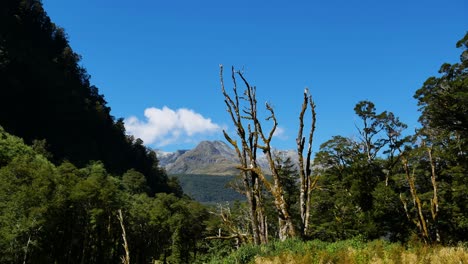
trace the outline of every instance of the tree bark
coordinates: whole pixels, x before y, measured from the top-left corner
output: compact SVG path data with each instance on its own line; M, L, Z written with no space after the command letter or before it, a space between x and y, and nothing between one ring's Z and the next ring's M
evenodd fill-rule
M122 231L122 237L124 242L123 245L125 252L125 257L121 256L122 262L124 264L130 264L130 253L127 240L126 233L126 232L123 219L122 210L120 209L119 208L117 217L120 223L120 224Z
M210 240L215 239L223 240L227 240L236 239L236 248L243 244L247 243L249 240L249 234L241 227L239 225L236 221L232 219L232 215L229 206L224 207L219 203L217 212L209 212L220 217L223 222L225 228L229 235L222 235L222 230L220 227L218 234L215 236L209 236L204 239Z
M415 206L417 215L417 220L414 221L418 228L425 243L429 242L430 239L427 227L426 220L424 216L422 208L422 204L416 189L414 172L410 173L409 163L406 157L403 157L402 160L406 178L410 188L410 191L414 206ZM410 215L407 213L408 217Z
M228 112L236 128L237 134L241 143L241 147L224 131L225 138L235 149L241 163L239 167L246 189L246 193L251 209L251 218L254 241L257 244L267 242L267 226L261 195L262 185L273 195L275 206L278 213L279 221L280 239L297 236L289 211L289 206L284 197L284 192L280 180L276 165L272 157L270 142L277 127L277 120L273 109L268 102L265 106L270 115L267 119L274 123L271 129L266 135L263 129L262 125L257 116L257 110L256 89L249 84L241 72L235 72L232 67L232 78L234 85L233 91L234 95L233 98L227 93L224 87L223 76L223 68L220 64L220 72L221 86ZM264 173L257 163L257 150L263 151L268 161L273 180L273 185L267 180ZM241 78L247 88L241 98L237 91L236 74ZM246 102L241 111L240 100ZM244 122L247 122L247 134L246 132Z
M28 237L28 240L25 247L24 251L23 264L26 264L28 252L29 246L31 243L31 232Z
M301 225L301 236L307 236L309 225L311 198L311 192L315 187L318 180L318 175L312 179L311 172L311 158L313 138L315 129L316 119L315 105L309 92L308 89L305 89L303 102L300 114L299 115L299 126L298 135L296 139L299 166L300 184L300 203ZM304 157L305 137L303 137L304 123L304 116L307 109L310 104L311 114L311 126L308 139L308 146L305 164L304 163Z
M255 244L260 244L267 240L262 229L262 225L267 226L263 217L263 206L261 198L261 185L259 182L258 175L252 171L247 170L248 167L256 166L256 152L258 137L258 135L251 131L251 126L249 124L247 133L242 122L244 118L241 113L245 112L245 110L241 110L240 107L239 96L237 92L237 86L234 68L232 68L232 75L231 75L234 85L233 91L234 93L234 100L229 96L224 87L223 72L223 68L220 64L220 78L222 91L225 98L225 103L227 107L227 111L230 115L232 121L235 126L238 137L240 141L240 147L237 141L233 140L224 130L223 132L226 140L232 145L236 152L240 162L239 168L242 179L245 194L248 201L252 235Z
M433 197L431 200L431 213L433 222L434 222L436 234L436 240L439 244L440 240L440 236L437 224L437 218L439 210L438 198L438 194L436 178L436 167L435 162L432 155L432 151L433 151L432 147L427 147L427 151L431 168L431 181L433 188Z

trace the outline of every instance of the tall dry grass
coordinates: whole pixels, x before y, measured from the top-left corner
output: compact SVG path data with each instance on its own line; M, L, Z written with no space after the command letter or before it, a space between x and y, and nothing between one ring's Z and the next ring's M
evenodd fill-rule
M377 240L369 242L364 242L361 238L351 239L352 240L339 241L332 243L328 243L316 240L304 242L299 240L289 240L282 242L276 241L263 246L247 245L234 252L227 257L218 258L213 259L210 263L239 264L245 263L266 264L368 264L366 263L378 264L468 264L468 244L451 247L437 246L430 246L418 243L413 243L406 245L402 245L398 243L392 243L381 240Z
M396 251L392 250L379 252L373 252L371 248L358 250L350 248L331 253L326 251L297 253L287 252L282 253L276 256L259 256L255 257L252 263L259 264L309 264L313 263L322 264L362 264L366 263L379 264L464 264L468 264L468 250L463 247L428 247L416 249L405 249L401 247Z

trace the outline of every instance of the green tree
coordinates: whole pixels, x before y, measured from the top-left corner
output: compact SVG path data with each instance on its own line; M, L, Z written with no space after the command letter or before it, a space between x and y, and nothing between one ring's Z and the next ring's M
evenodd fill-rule
M430 204L424 210L433 224L429 228L429 239L433 241L441 240L442 242L464 240L468 233L468 219L466 215L468 200L463 190L467 188L468 182L466 175L468 175L467 141L468 97L468 32L455 46L462 49L459 63L450 64L446 63L441 66L438 77L429 77L421 88L417 90L414 96L418 101L421 113L419 120L423 127L418 132L419 142L418 146L420 174L426 176L419 180L426 183L427 188L421 190L421 196Z
M148 187L146 179L143 174L133 169L131 169L122 175L122 183L126 191L133 194L146 193L148 192Z
M54 166L42 156L36 153L19 139L6 133L1 130L0 141L0 146L2 146L0 153L0 159L4 165L0 167L0 217L0 262L16 262L25 261L29 262L29 259L34 259L42 245L41 238L45 231L45 227L51 204L53 197L53 191L56 187L56 179L57 175Z
M370 239L382 237L388 237L393 240L401 238L405 228L399 224L403 218L404 214L403 209L399 210L403 215L396 217L391 217L395 212L396 204L401 205L395 189L395 183L392 177L395 173L399 160L398 151L409 139L402 134L406 127L392 112L377 113L375 105L369 101L361 101L356 104L355 111L362 123L356 125L359 135L358 140L340 136L336 136L321 145L314 162L316 173L321 176L318 185L318 192L313 203L318 209L314 214L313 220L317 228L313 233L325 239L344 239L360 234Z
M442 65L439 72L442 75L438 77L431 77L427 79L422 87L416 91L414 97L418 100L418 104L421 112L420 121L424 127L443 130L447 131L451 131L458 136L466 148L466 139L468 135L468 48L468 32L461 40L457 42L456 47L462 49L459 63L452 64L446 63Z
M344 239L355 236L362 231L364 216L362 208L358 206L358 202L356 190L359 185L359 180L354 173L360 169L356 169L358 158L366 160L366 156L359 152L359 145L351 139L340 136L334 136L331 140L327 141L320 146L320 150L316 155L314 162L315 168L315 173L320 175L320 179L318 183L318 191L313 193L312 200L312 206L314 209L311 213L312 228L311 236L326 240Z

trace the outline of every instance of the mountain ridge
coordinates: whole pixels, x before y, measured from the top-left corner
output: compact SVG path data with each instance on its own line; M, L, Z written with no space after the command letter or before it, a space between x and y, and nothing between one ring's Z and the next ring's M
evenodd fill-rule
M239 160L236 151L224 142L218 140L216 141L201 141L195 148L187 150L178 150L174 152L164 152L160 150L156 150L156 151L160 166L164 168L168 174L199 174L224 176L231 175L236 175L240 172L237 168L239 165ZM296 151L291 150L279 150L275 152L283 159L290 157L295 160ZM258 161L259 166L265 171L270 171L266 157L263 154L259 156Z

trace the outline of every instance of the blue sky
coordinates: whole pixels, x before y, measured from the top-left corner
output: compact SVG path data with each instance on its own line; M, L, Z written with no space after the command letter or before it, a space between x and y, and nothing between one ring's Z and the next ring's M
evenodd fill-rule
M409 125L410 133L418 124L417 104L412 96L428 77L435 75L443 62L458 62L460 52L454 45L468 31L467 0L423 1L375 1L361 0L337 1L243 1L177 1L43 0L44 8L53 22L66 29L72 47L82 58L82 64L92 77L91 81L105 96L113 116L126 118L128 132L143 138L148 146L169 151L194 147L199 140L223 139L221 129L226 128L232 135L234 131L225 108L219 84L219 63L226 67L225 77L229 77L229 67L243 68L249 82L257 87L258 102L270 101L275 108L281 131L272 144L281 149L294 149L297 130L297 121L304 88L309 87L317 106L317 126L314 149L334 135L356 136L354 105L362 99L375 102L378 111L392 111ZM232 88L230 79L226 78L226 88Z

